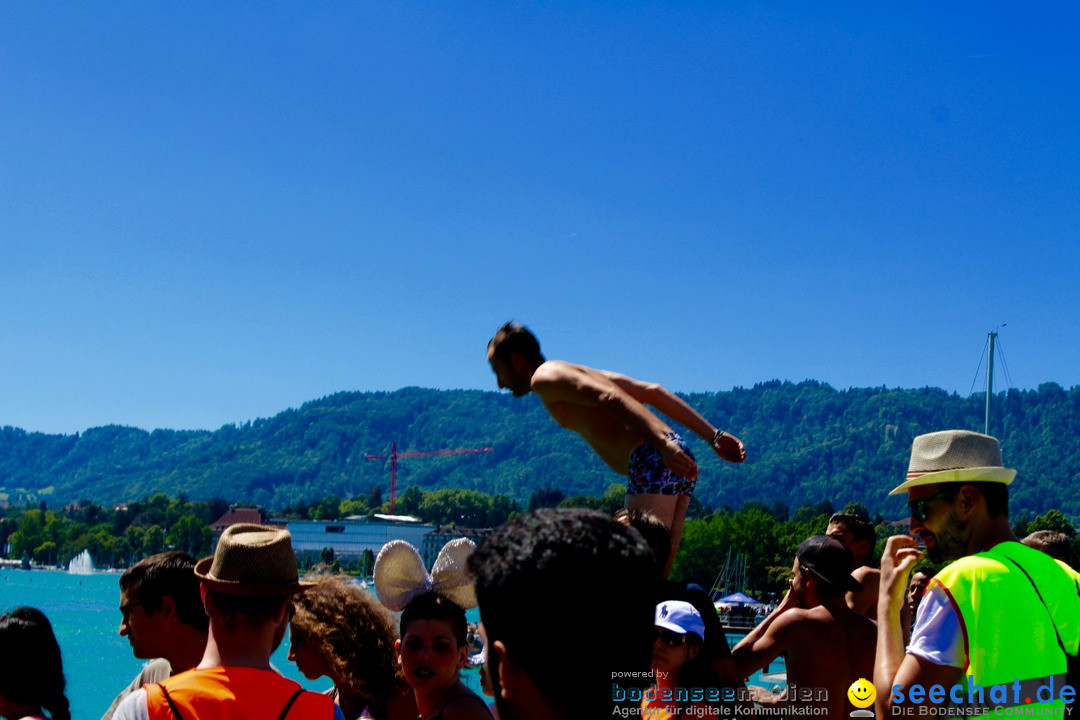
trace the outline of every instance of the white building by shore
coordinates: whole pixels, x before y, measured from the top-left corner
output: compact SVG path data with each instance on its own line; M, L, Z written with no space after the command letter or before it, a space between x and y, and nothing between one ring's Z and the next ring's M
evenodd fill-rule
M385 543L395 539L405 540L419 549L423 546L424 536L433 530L435 526L425 523L414 517L406 516L376 514L372 516L354 516L341 520L329 521L290 520L274 519L273 524L284 527L291 533L293 548L298 557L309 554L317 556L327 547L333 550L336 559L360 559L367 549L376 555Z

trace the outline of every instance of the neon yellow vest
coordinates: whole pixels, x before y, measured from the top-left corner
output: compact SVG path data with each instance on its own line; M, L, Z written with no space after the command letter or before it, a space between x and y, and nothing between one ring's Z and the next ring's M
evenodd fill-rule
M1080 598L1078 592L1080 576L1070 568L1039 551L1015 542L1005 542L983 553L962 558L943 569L930 581L942 585L960 616L964 654L967 659L962 678L983 687L988 696L993 685L1009 685L1007 702L986 701L986 705L1025 705L1027 696L1037 705L1036 690L1053 682L1053 697L1058 698L1065 680L1066 659L1058 645L1054 623L1067 651L1075 654L1080 644ZM1016 566L1023 568L1034 582L1046 606L1040 600L1030 581ZM1013 684L1021 680L1018 702L1014 702ZM1063 706L1059 700L1053 706Z

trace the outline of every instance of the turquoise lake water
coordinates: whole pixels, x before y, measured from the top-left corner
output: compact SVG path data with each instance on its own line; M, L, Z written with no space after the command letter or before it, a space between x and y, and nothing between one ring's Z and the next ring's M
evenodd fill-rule
M74 720L98 720L117 693L127 685L139 670L143 662L133 657L127 640L118 635L120 616L118 574L102 573L75 575L57 571L0 569L0 614L20 605L29 605L41 610L48 616L60 643ZM271 661L286 676L313 690L324 691L332 684L327 677L308 682L287 659L288 643L287 637ZM473 669L462 673L466 684L479 693L478 671ZM749 682L769 687L770 683L762 681L760 672L752 675ZM783 660L778 658L771 666L771 672L783 672ZM471 622L478 621L478 610L472 609L466 615ZM729 643L733 645L741 636L728 635Z
M0 614L21 605L33 606L43 611L51 622L60 644L68 686L67 695L71 704L73 720L98 720L118 692L127 686L144 663L133 657L127 639L117 635L120 619L118 573L97 573L86 575L72 575L65 572L36 570L30 571L0 569ZM313 690L324 691L332 684L326 677L308 682L287 659L288 638L271 659L274 666L286 676ZM475 690L479 689L477 670L463 672L465 682ZM475 623L476 609L466 615Z

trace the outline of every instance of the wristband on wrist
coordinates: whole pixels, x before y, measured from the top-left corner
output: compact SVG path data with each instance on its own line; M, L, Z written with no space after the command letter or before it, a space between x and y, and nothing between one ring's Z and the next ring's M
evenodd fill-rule
M710 442L711 446L715 447L720 438L726 433L722 430L717 430L717 431Z

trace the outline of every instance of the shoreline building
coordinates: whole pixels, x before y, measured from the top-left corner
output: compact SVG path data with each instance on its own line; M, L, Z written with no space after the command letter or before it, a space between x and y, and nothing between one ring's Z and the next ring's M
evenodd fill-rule
M447 526L437 526L423 536L422 544L413 543L419 550L426 567L430 571L437 557L438 553L447 542L455 539L464 537L479 545L487 535L493 532L493 528L470 528Z
M283 527L291 533L293 548L299 560L318 561L326 548L332 549L334 560L362 562L365 552L370 550L373 558L389 540L401 539L420 549L424 545L424 537L436 527L411 516L376 514L368 516L351 516L341 520L292 520L274 519L272 523Z
M298 561L303 566L309 566L324 560L331 550L333 560L367 573L371 572L373 560L388 541L399 539L408 542L418 549L428 571L432 567L439 551L447 541L464 536L479 544L492 528L458 528L425 523L413 516L380 514L350 516L340 520L303 520L274 518L264 521L256 508L233 508L210 526L214 533L214 545L226 527L239 522L251 522L267 524L288 530L292 536L292 545Z

